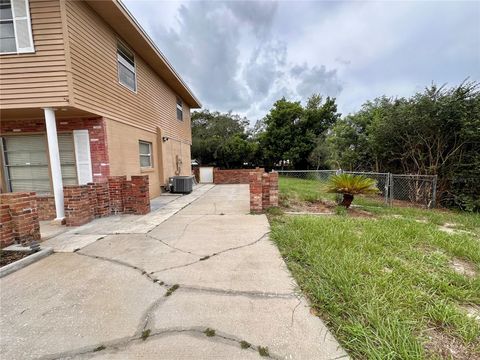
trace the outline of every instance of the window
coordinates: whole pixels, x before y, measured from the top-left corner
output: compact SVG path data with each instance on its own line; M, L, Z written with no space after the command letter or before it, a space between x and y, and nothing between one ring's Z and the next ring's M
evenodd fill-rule
M119 82L131 90L135 92L136 90L136 72L133 52L129 50L126 46L119 42L118 41L117 48L118 74Z
M177 97L177 103L176 107L177 113L177 119L182 121L183 119L183 103L182 99Z
M140 164L141 168L149 168L153 167L152 154L152 143L144 141L139 141L139 142Z
M29 135L7 136L2 139L4 161L6 180L9 190L13 192L30 191L34 191L40 194L47 194L51 192L51 186L47 148L45 135ZM73 138L71 133L58 134L58 140L62 177L64 185L77 185L77 178L74 155Z
M31 27L28 0L0 0L0 54L17 53L29 53L34 51Z

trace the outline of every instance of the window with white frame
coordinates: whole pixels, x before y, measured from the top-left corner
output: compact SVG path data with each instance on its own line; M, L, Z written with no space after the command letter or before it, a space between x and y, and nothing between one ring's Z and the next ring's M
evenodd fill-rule
M29 8L29 4L28 0L0 0L0 54L30 53L34 51L33 41Z
M136 72L135 61L133 52L120 42L118 42L117 47L118 76L120 84L124 85L131 90L135 92L136 90Z
M142 168L149 168L153 167L152 148L152 143L150 142L143 141L139 141L140 166Z
M183 121L183 102L181 98L177 97L177 103L176 107L177 113L177 119Z
M34 191L40 194L46 194L51 193L51 183L48 158L47 143L46 138L44 134L33 134L31 135L13 135L0 138L2 151L5 181L9 190L13 192L30 191ZM75 160L74 144L73 140L72 133L58 133L58 140L62 179L64 185L74 185L78 184Z

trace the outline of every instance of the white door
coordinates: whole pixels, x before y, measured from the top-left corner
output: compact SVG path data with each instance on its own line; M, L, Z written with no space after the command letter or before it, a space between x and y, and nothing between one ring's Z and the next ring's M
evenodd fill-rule
M213 167L200 167L200 183L213 183Z

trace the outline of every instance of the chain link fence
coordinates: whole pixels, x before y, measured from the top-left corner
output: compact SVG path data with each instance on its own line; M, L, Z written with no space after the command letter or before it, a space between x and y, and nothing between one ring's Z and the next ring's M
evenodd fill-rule
M436 187L437 179L437 175L414 175L368 172L333 170L277 170L280 177L284 177L300 179L312 181L326 182L333 175L343 173L358 175L362 175L375 180L379 190L378 199L388 205L406 206L411 205L420 206L428 208L435 208Z

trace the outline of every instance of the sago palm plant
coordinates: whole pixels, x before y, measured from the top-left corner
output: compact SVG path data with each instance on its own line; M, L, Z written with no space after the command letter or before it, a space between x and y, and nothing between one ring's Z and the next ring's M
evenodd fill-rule
M345 206L345 208L349 208L354 198L354 195L363 194L375 194L379 192L378 188L376 186L376 181L370 178L363 176L354 175L350 174L341 174L330 177L326 187L326 191L330 193L335 193L343 195L343 199L340 205Z

